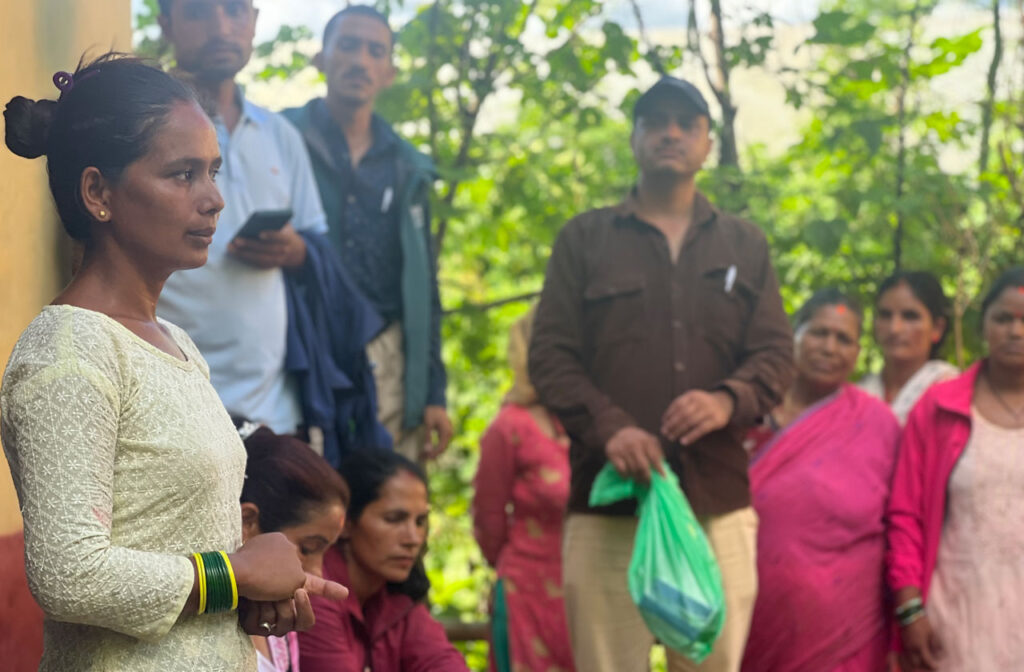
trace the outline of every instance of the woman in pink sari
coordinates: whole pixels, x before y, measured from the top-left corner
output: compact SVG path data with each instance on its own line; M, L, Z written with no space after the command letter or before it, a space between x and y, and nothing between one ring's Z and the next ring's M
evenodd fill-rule
M753 450L750 473L754 507L759 516L758 551L759 590L742 670L749 672L878 672L886 668L887 627L884 585L885 529L883 520L899 437L899 424L885 404L847 383L858 357L862 315L857 304L836 290L822 290L815 294L795 317L795 360L799 374L780 407L771 413Z

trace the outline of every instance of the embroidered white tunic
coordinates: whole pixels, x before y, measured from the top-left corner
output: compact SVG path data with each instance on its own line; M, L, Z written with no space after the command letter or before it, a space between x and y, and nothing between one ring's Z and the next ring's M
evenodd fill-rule
M250 639L240 630L235 613L178 618L194 581L188 555L197 551L237 549L241 542L240 496L246 459L244 448L210 382L207 365L186 333L169 323L163 323L189 361L183 361L163 352L104 314L69 306L48 306L24 331L11 355L0 391L0 431L21 506L24 523L27 574L31 590L45 612L43 671L130 670L134 672L181 670L226 671L255 670L256 662Z

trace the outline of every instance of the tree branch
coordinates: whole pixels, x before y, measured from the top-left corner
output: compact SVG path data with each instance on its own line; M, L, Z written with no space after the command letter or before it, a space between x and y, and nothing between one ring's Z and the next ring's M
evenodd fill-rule
M689 51L697 56L702 68L707 83L710 89L717 94L715 90L715 84L711 76L710 67L703 53L701 45L701 40L696 18L696 4L695 0L690 1L687 25L687 47Z
M722 110L722 123L719 147L719 166L739 167L738 148L735 130L735 121L737 109L732 100L730 82L731 74L726 55L727 51L725 44L723 14L720 0L711 0L711 36L715 48L717 83L714 91Z
M438 21L439 9L438 4L435 0L429 11L428 28L429 40L426 52L427 68L434 78L435 85L436 83L437 68L435 62L438 27ZM430 86L426 92L427 98L428 127L429 145L432 157L436 162L438 158L437 143L437 113L435 99L436 86Z
M990 136L993 119L993 111L996 92L997 76L1003 53L1003 44L1001 24L1000 0L993 0L992 5L994 40L993 56L988 69L986 81L986 96L982 106L982 135L980 143L979 170L979 176L987 172L989 162L990 146Z
M668 74L662 60L655 47L649 38L638 0L630 0L631 5L635 19L637 23L640 40L646 49L649 61L656 72L663 76Z
M458 307L449 309L443 311L443 315L478 312L484 312L491 309L514 303L532 300L540 295L540 291L533 291L512 296L488 302L482 303L465 302Z
M909 92L910 80L909 70L911 57L910 53L914 45L915 31L920 3L916 2L910 13L910 22L907 39L900 64L901 82L897 95L897 108L898 142L896 174L896 221L893 236L893 255L894 267L897 272L901 267L904 230L903 200L906 166L906 98Z
M460 145L452 167L457 171L467 164L473 141L477 119L485 101L494 91L495 73L498 68L500 51L495 43L491 49L482 72L475 80L470 79L470 85L477 97L472 109L465 107L456 85L456 94L462 119ZM440 256L448 228L449 218L444 216L439 222L435 239L435 255ZM447 181L443 202L449 207L453 204L461 180L457 177L453 177ZM499 37L504 37L509 24L503 23L494 33L497 43ZM471 37L467 36L463 53L468 57ZM524 19L522 29L516 37L517 41L521 37L526 24ZM462 70L460 66L460 84ZM532 5L527 16L532 10Z

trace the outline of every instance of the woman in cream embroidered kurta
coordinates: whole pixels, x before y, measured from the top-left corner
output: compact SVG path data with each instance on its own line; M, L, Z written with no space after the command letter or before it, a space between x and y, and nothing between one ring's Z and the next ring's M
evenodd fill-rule
M170 273L205 264L223 201L214 181L221 161L215 129L190 88L159 69L120 54L109 54L53 77L61 93L56 101L13 97L4 108L6 146L27 160L46 155L50 189L64 228L84 248L81 263L70 282L26 329L11 356L0 392L0 432L22 508L29 585L46 616L42 670L209 671L253 671L256 657L246 633L281 635L313 625L309 592L342 600L345 588L304 574L293 545L281 534L256 535L241 545L241 490L246 452L209 380L209 368L183 330L157 319L154 308ZM294 266L298 252L281 258L281 265Z
M187 556L197 549L235 549L242 543L239 502L246 456L237 432L210 384L206 364L186 334L169 323L163 323L188 360L184 362L156 348L104 314L66 305L46 307L22 334L9 361L0 395L3 446L10 462L24 517L27 573L33 593L46 613L43 670L123 670L130 671L209 670L237 672L256 668L253 649L234 612L178 619L193 584L193 568Z

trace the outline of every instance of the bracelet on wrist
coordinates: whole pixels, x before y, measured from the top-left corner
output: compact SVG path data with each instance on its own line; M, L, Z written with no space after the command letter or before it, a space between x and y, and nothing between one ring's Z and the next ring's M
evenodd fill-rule
M895 610L895 616L897 621L901 627L906 627L921 618L925 613L925 608L922 600L919 596L910 598L898 606Z
M923 606L912 609L899 619L899 623L900 627L905 628L909 626L918 620L925 616L925 610Z
M898 619L904 614L909 611L919 607L923 607L923 602L920 596L916 596L908 599L896 607L894 612Z
M238 603L238 593L237 582L229 558L223 550L192 554L196 564L199 580L199 604L198 613L220 613L237 609Z

